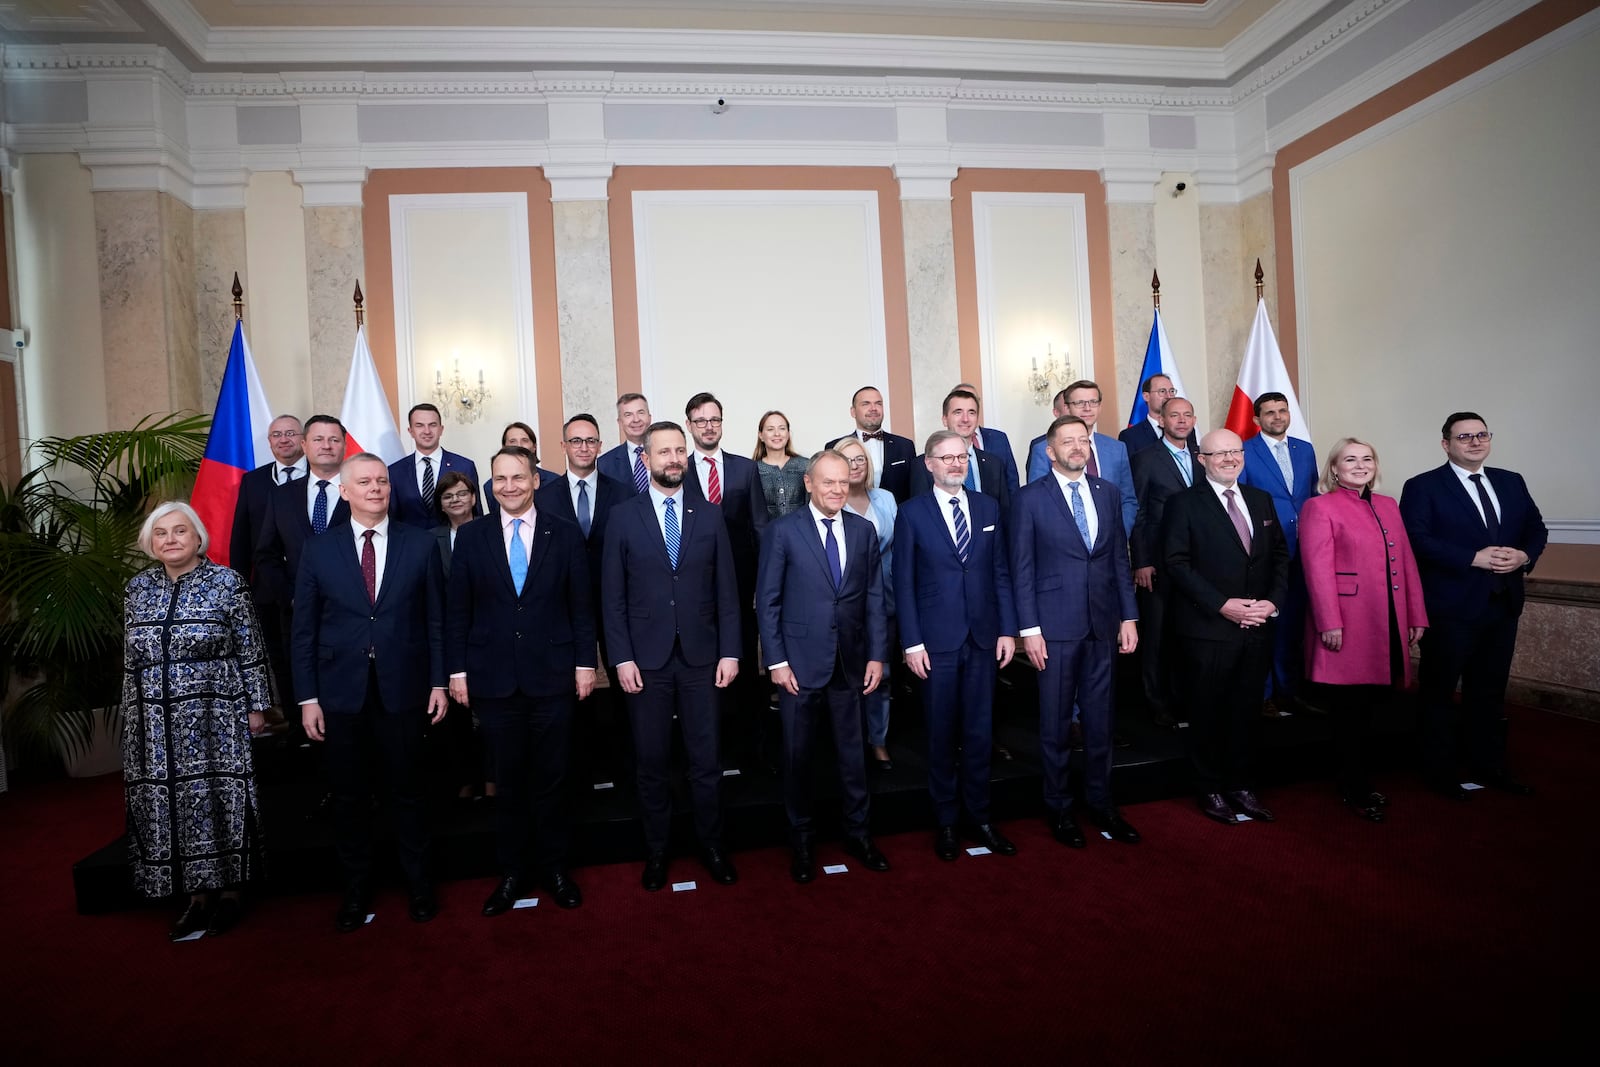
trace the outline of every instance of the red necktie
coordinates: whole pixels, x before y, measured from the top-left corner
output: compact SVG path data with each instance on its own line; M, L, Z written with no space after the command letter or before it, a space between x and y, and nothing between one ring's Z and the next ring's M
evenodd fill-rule
M370 603L375 603L376 595L376 563L373 539L375 531L369 529L363 532L364 541L361 553L361 568Z
M1095 477L1099 477L1099 473L1094 450L1091 445L1086 470L1089 475Z
M706 461L709 467L707 483L707 499L710 503L720 505L722 498L721 486L715 459L709 458Z

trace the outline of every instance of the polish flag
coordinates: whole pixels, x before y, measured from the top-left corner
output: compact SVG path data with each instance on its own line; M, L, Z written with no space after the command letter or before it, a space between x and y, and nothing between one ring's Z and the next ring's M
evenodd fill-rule
M266 436L272 415L243 333L242 320L236 322L207 442L190 500L210 536L206 556L218 565L230 566L229 549L240 483L246 472L274 459Z
M1267 314L1265 302L1258 299L1256 314L1226 420L1225 427L1246 441L1260 431L1254 420L1254 399L1266 392L1280 392L1286 396L1291 418L1288 434L1311 444L1312 440Z
M394 418L375 367L363 326L358 326L350 371L340 417L345 427L347 440L346 457L364 452L378 455L387 463L394 463L405 455Z

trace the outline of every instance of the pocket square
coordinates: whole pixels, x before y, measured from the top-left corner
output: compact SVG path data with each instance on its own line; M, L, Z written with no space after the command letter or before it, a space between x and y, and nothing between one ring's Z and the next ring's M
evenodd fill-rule
M887 464L892 466L899 465L903 465L908 461L902 460L897 460Z
M982 532L993 532L995 528L994 524L982 528Z

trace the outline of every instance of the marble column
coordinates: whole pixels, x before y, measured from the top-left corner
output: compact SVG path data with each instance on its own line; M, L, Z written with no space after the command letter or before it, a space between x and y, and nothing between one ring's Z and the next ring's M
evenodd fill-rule
M213 411L225 369L235 321L231 289L235 271L247 288L245 221L243 209L230 210L204 210L194 212L195 280L198 349L200 368L199 394L201 410Z
M354 288L364 271L363 229L360 206L315 206L304 208L311 395L323 410L338 411L348 379L355 334L353 303ZM377 313L392 314L392 309L377 309Z
M93 193L94 199L108 421L110 428L128 428L147 415L200 408L200 375L196 305L193 210L169 195L152 191L106 191Z
M1254 267L1259 256L1265 275L1268 312L1276 328L1276 300L1272 292L1275 273L1271 195L1265 194L1241 204L1202 204L1200 208L1200 234L1203 269L1202 280L1207 317L1206 331L1210 376L1207 386L1213 414L1219 423L1228 410L1255 314Z
M603 200L557 200L552 203L562 394L560 399L563 415L587 411L600 419L603 433L613 432L610 418L619 390L617 382L610 256L608 203Z
M906 277L913 408L918 448L926 435L941 426L941 403L951 384L961 379L956 297L953 224L949 199L909 199L901 201ZM896 419L893 429L904 434L905 422Z
M1108 226L1112 256L1111 279L1118 411L1102 414L1101 430L1124 423L1139 390L1139 377L1152 323L1151 276L1156 264L1154 209L1150 204L1113 202L1108 205Z

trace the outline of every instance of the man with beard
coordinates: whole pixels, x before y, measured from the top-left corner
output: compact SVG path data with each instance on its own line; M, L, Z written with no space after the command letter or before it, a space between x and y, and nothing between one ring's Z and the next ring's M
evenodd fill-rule
M911 439L883 430L884 402L881 392L873 386L863 386L853 394L850 412L856 427L851 433L827 442L826 448L830 449L847 437L855 437L867 449L877 481L875 488L882 488L890 492L898 503L903 503L911 494L910 481L916 446Z

